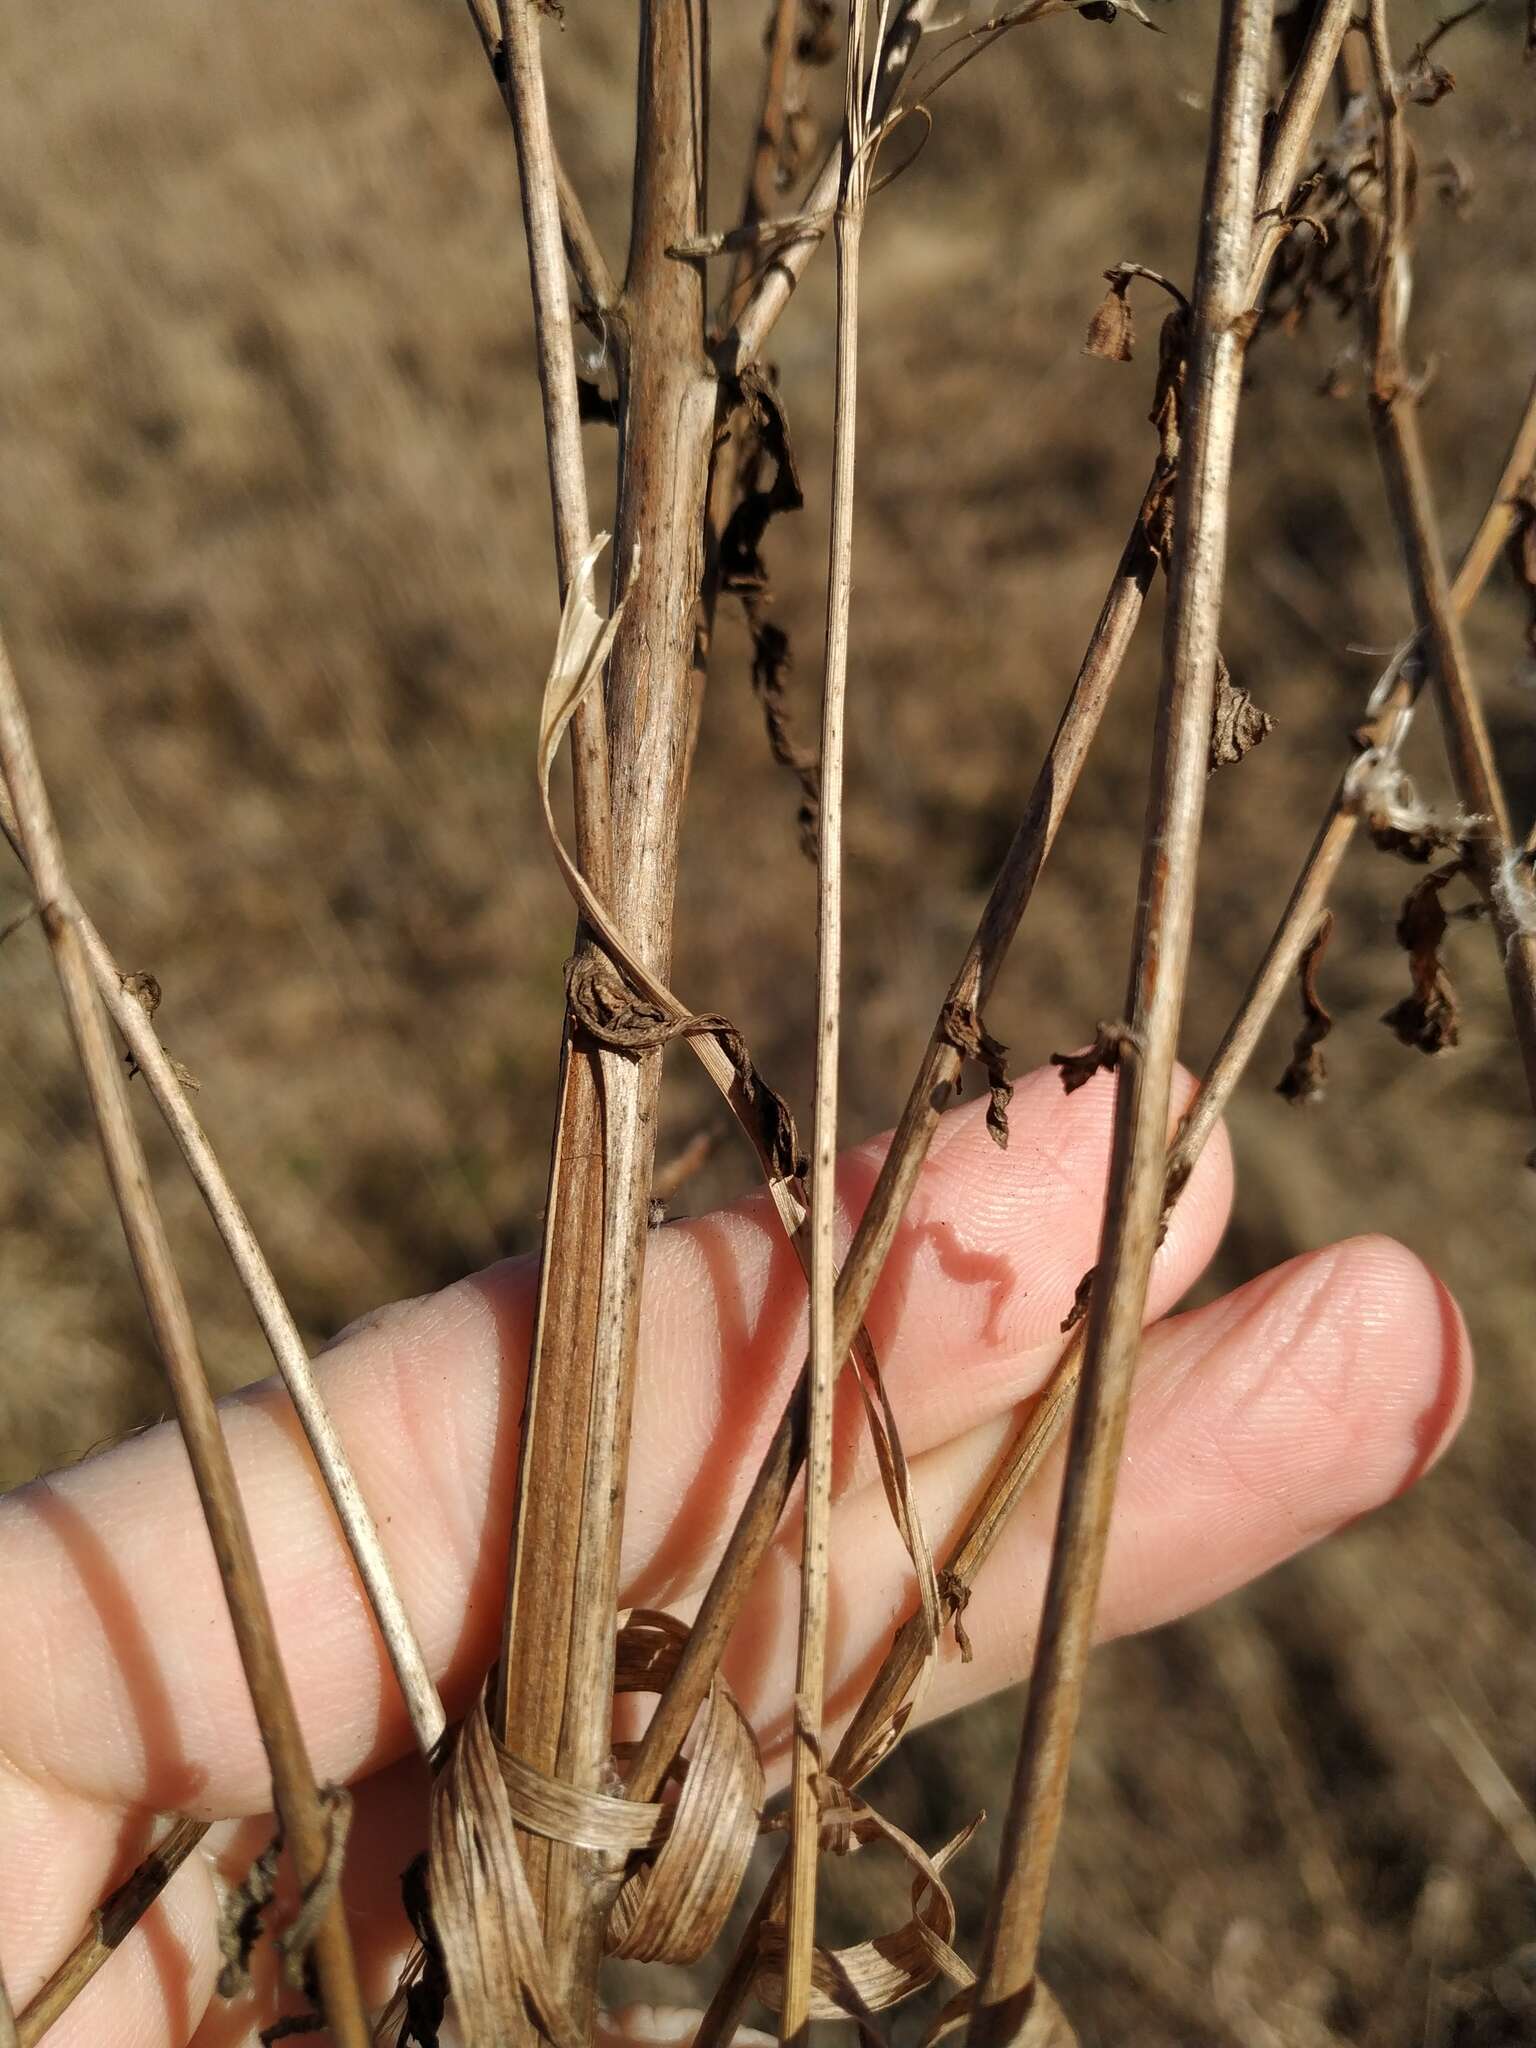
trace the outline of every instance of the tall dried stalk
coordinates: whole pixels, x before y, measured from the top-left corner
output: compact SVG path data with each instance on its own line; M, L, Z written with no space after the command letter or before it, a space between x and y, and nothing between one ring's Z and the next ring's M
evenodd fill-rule
M1185 387L1186 418L1175 506L1168 621L1138 914L1104 1227L1036 1658L969 2033L979 2048L1014 2039L1032 2006L1039 1934L1089 1647L1151 1264L1161 1221L1168 1112L1187 967L1216 675L1217 637L1224 578L1229 477L1247 326L1244 319L1273 0L1224 0Z
M417 1743L424 1756L432 1755L445 1727L444 1709L395 1582L382 1543L320 1392L304 1342L253 1230L192 1107L175 1062L166 1054L150 1015L79 902L71 896L67 907L100 997L175 1140L208 1209L286 1385L347 1542L401 1690ZM24 865L25 856L10 799L0 787L0 829Z
M864 0L851 0L847 33L844 153L835 231L837 291L836 392L820 765L816 1033L811 1209L809 1432L802 1542L802 1570L792 1758L790 1880L780 2039L798 2043L808 2026L820 1838L822 1738L830 1567L830 1530L835 1390L843 1355L835 1349L836 1185L841 996L843 755L852 580L857 394L860 246L872 168L872 120L867 98Z
M1369 0L1365 40L1381 129L1383 204L1379 221L1367 231L1365 304L1370 350L1369 408L1388 499L1399 538L1422 648L1432 674L1454 782L1467 823L1465 857L1489 907L1532 1108L1536 1112L1536 934L1532 928L1533 895L1514 869L1515 842L1508 805L1449 585L1419 421L1417 390L1403 358L1403 343L1409 303L1408 193L1409 153L1401 86L1392 63L1384 0Z
M844 136L840 136L829 150L799 210L800 226L772 255L719 351L721 369L733 374L757 358L834 217L842 187ZM882 9L883 34L879 37L871 72L871 125L876 127L889 111L927 30L941 11L940 0L901 0L892 9Z
M225 1592L230 1619L271 1769L275 1807L306 1899L313 1901L317 1916L311 1945L327 2024L344 2048L365 2048L369 2035L331 1847L332 1816L316 1783L278 1651L272 1619L233 1470L127 1098L125 1076L113 1052L74 909L75 901L23 701L5 647L0 641L0 762L95 1118L111 1185L155 1339L164 1365Z
M539 1311L521 1444L517 1508L499 1717L505 1745L535 1768L582 1789L599 1789L608 1771L617 1569L661 1053L595 1053L568 1038L542 1260ZM694 608L700 583L701 521L715 421L715 383L704 355L703 271L668 254L702 226L707 34L699 0L648 0L641 19L635 200L631 246L619 317L626 324L616 565L631 579L607 678L612 863L604 896L631 949L662 977L668 962L692 672ZM582 1857L566 1846L528 1835L523 1848L556 1990L578 2026L588 2021L608 1895ZM578 850L589 881L604 886L589 857L601 821L585 833L578 812ZM531 2022L513 2022L520 2039L531 2037Z
M984 1048L982 1013L1068 804L1137 621L1158 560L1149 538L1152 511L1169 481L1161 467L1155 468L1059 726L963 963L949 991L853 1240L838 1284L835 1350L862 1321L943 1110L957 1086L966 1057ZM688 1724L799 1471L804 1442L803 1375L761 1466L697 1615L692 1640L663 1705L669 1723L656 1755ZM1320 10L1275 123L1260 189L1249 276L1249 298L1256 301L1278 240L1273 219L1286 205L1349 18L1349 0L1330 0ZM747 1979L738 1967L710 2010L703 2040L722 2039L737 2015ZM775 1880L764 1895L754 1928L782 1897ZM876 1714L888 1713L897 1692L882 1685ZM917 1667L903 1654L890 1668L914 1673Z

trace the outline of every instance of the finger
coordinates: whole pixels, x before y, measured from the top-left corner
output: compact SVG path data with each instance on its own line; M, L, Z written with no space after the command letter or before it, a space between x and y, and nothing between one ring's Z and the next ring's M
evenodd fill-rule
M21 1768L96 1798L205 1815L259 1811L270 1802L266 1767L179 1436L161 1428L0 1504L0 1573L14 1592L0 1623L7 1667L35 1670L35 1682L0 1693L0 1751ZM1006 1154L992 1144L973 1110L945 1119L871 1316L910 1441L919 1449L998 1412L1038 1386L1060 1346L1059 1324L1095 1243L1113 1092L1104 1082L1067 1097L1049 1072L1020 1085ZM378 1317L337 1346L323 1364L326 1390L433 1665L460 1699L493 1654L504 1573L531 1298L531 1267L520 1261ZM648 1265L625 1566L627 1597L652 1597L694 1582L722 1537L792 1385L802 1354L804 1285L761 1199L657 1235ZM401 1750L407 1738L395 1692L341 1541L282 1397L268 1388L226 1405L226 1426L288 1670L319 1775L345 1779ZM1154 1284L1155 1307L1174 1300L1208 1257L1226 1214L1230 1176L1225 1150L1216 1144L1181 1205ZM877 1144L844 1161L844 1199L862 1207L880 1158Z
M1215 1599L1403 1490L1437 1458L1459 1423L1470 1389L1471 1353L1456 1304L1422 1264L1390 1239L1364 1238L1295 1259L1208 1307L1161 1323L1143 1341L1097 1620L1105 1638L1153 1626ZM1059 1449L1016 1512L979 1577L963 1619L975 1656L964 1664L950 1635L921 1711L929 1719L1027 1676L1048 1564L1062 1457ZM910 1569L877 1486L841 1503L835 1514L831 1700L839 1723L853 1711L912 1602ZM727 1670L773 1761L787 1740L798 1607L798 1549L778 1542L727 1653ZM936 1555L960 1526L1016 1427L1012 1421L987 1424L916 1461L914 1479Z
M90 1909L133 1870L149 1848L156 1826L152 1816L115 1813L0 1768L0 1958L4 1958L6 1987L19 2014L87 1931ZM47 2035L48 2048L162 2048L187 2041L213 1990L218 1967L213 1896L207 1868L194 1854Z

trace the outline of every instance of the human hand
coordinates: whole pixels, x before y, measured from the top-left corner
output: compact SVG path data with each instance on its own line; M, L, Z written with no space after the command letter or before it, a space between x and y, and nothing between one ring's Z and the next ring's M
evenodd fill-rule
M232 2005L217 2000L215 1862L238 1879L271 1835L267 1768L179 1435L161 1426L0 1503L0 1966L18 2011L79 1938L92 1908L145 1854L159 1813L175 1811L222 1822L49 2038L51 2048L236 2048L277 2013L271 1979ZM1104 1636L1152 1626L1213 1599L1402 1490L1436 1458L1460 1420L1470 1381L1470 1352L1455 1304L1415 1258L1387 1240L1359 1239L1297 1258L1204 1309L1167 1316L1215 1251L1231 1200L1231 1162L1218 1135L1181 1199L1155 1270L1143 1349L1099 1614ZM869 1316L936 1556L1062 1348L1059 1324L1095 1251L1114 1089L1106 1076L1067 1098L1052 1071L1019 1084L1006 1155L991 1145L977 1108L946 1117ZM464 1708L497 1647L534 1272L520 1259L355 1325L324 1357L321 1380L451 1714ZM763 1197L651 1238L623 1560L622 1601L688 1613L722 1546L804 1357L804 1281ZM428 1785L350 1563L283 1392L268 1383L225 1404L226 1429L316 1775L357 1787L345 1885L367 1995L382 2004L408 1942L397 1876L423 1842ZM850 1387L840 1417L829 1710L840 1723L857 1703L910 1599L910 1571L888 1514ZM946 1652L922 1711L943 1714L1025 1674L1048 1556L1058 1460L1050 1460L981 1575L965 1618L975 1661ZM783 1772L798 1593L798 1535L784 1529L766 1559L727 1658L727 1674L762 1738L771 1780ZM840 1186L856 1211L872 1184L883 1141L846 1156Z

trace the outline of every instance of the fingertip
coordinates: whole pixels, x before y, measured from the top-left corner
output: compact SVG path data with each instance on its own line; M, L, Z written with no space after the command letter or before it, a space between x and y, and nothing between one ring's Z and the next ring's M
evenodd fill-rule
M1408 1454L1391 1495L1403 1493L1439 1460L1457 1434L1470 1402L1475 1370L1471 1339L1458 1302L1430 1266L1406 1246L1387 1235L1362 1233L1331 1248L1328 1303L1341 1322L1353 1328L1356 1371L1351 1384L1358 1400L1371 1401L1383 1418L1394 1417L1407 1438Z
M1463 1319L1448 1290L1419 1258L1393 1239L1359 1236L1294 1258L1211 1306L1171 1320L1149 1335L1140 1382L1137 1457L1128 1475L1133 1491L1177 1482L1185 1501L1221 1539L1218 1548L1248 1576L1404 1492L1444 1453L1466 1411L1472 1380L1471 1349Z

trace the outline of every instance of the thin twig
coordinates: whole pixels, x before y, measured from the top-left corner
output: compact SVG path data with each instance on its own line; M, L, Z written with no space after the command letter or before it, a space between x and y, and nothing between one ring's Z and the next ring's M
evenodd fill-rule
M1187 968L1216 676L1217 640L1225 567L1228 487L1246 337L1247 285L1273 0L1225 0L1190 333L1184 438L1177 489L1164 666L1144 858L1104 1228L1037 1652L969 2033L977 2048L1012 2040L1030 2010L1041 1921L1092 1632L1120 1452L1162 1208L1167 1121Z
M552 165L564 248L586 303L594 312L610 312L618 302L617 286L575 189L556 158ZM509 13L528 15L530 34L537 36L535 0L509 0L487 0L466 0L484 51L511 113L506 36Z
M562 176L549 123L537 9L527 0L498 0L503 41L499 74L514 133L533 304L538 372L545 429L560 601L564 602L575 569L590 545L590 519L572 322L562 254ZM578 709L572 731L578 849L584 870L599 893L606 892L611 855L609 840L609 766L601 699L595 694Z
M206 1823L179 1818L122 1885L94 1912L88 1930L21 2013L17 2029L16 2048L34 2048L109 1960L209 1831Z
M843 754L851 598L856 441L860 241L871 170L865 91L865 0L850 0L846 59L845 146L836 234L837 304L836 382L818 843L817 998L811 1210L809 1434L802 1542L802 1565L792 1761L790 1879L780 2038L786 2044L799 2042L808 2029L820 1835L820 1775L830 1568L830 1528L835 1389L844 1353L835 1349L837 1121L841 999Z
M1315 929L1345 851L1360 821L1341 780L1269 945L1169 1148L1164 1175L1164 1214L1174 1208L1211 1134L1220 1122ZM1020 1498L1059 1436L1076 1392L1081 1367L1083 1330L1079 1327L942 1562L939 1579L950 1607L964 1601ZM1479 594L1519 513L1514 494L1536 459L1536 388L1533 384L1488 507L1452 585L1454 602L1465 613ZM840 1780L909 1696L929 1652L923 1615L915 1613L903 1624L864 1696L829 1767ZM783 1902L783 1861L766 1887L700 2028L697 2048L710 2048L731 2036L750 1989L758 1930ZM1414 685L1395 661L1372 692L1373 704L1386 699L1386 714L1395 718L1411 700ZM1030 809L1041 805L1061 740L1060 732ZM850 1284L858 1249L857 1237L844 1270ZM899 1130L886 1162L905 1151ZM935 1075L931 1050L919 1083ZM993 973L1001 958L1000 948L985 955ZM866 1212L866 1220L881 1198L878 1185ZM921 1087L909 1101L908 1116L915 1114Z
M838 1285L835 1355L861 1324L942 1115L960 1079L966 1056L954 1026L963 1018L976 1030L1063 818L1158 565L1147 527L1166 478L1155 465L1062 718L967 952L947 995L848 1253ZM642 1782L654 1785L656 1762L672 1752L696 1711L798 1474L806 1440L803 1374L763 1460L695 1619L689 1644L641 1747L651 1766ZM1273 156L1290 179L1304 149L1321 94L1310 86L1288 93L1272 139ZM1317 19L1300 68L1308 79L1329 76L1349 13L1333 0ZM741 1975L733 1995L728 1983L710 2009L701 2043L724 2039L739 2013ZM1288 195L1289 187L1270 174L1265 189ZM1253 239L1258 248L1264 225L1256 222Z
M1370 413L1387 494L1405 563L1421 644L1434 678L1454 784L1468 824L1466 848L1477 883L1489 905L1531 1103L1536 1111L1536 942L1528 906L1536 902L1522 879L1510 880L1514 839L1509 809L1450 590L1419 424L1417 393L1401 354L1408 302L1407 136L1399 87L1392 65L1384 0L1369 0L1366 39L1382 128L1385 201L1381 224L1367 233L1364 255L1368 267L1367 318L1371 344Z
M113 1191L158 1348L164 1363L223 1583L236 1642L271 1767L274 1801L306 1896L325 1879L330 1841L328 1813L315 1781L282 1664L243 1506L126 1094L126 1079L111 1046L79 929L71 913L74 898L23 702L4 645L0 641L0 758L97 1125ZM313 1945L327 2025L345 2048L365 2048L370 2038L339 1889L333 1885L319 1914Z
M100 996L178 1146L230 1258L289 1393L346 1540L398 1682L418 1746L429 1757L443 1734L446 1714L395 1582L384 1547L325 1403L306 1348L273 1271L193 1109L174 1061L165 1052L148 1010L136 996L82 905L71 895L63 899ZM0 829L25 866L22 844L9 799L0 787Z
M758 356L832 221L841 189L846 133L829 150L801 208L807 225L775 252L732 329L716 351L722 369L733 375ZM878 126L890 109L926 29L939 10L940 0L901 0L872 62L871 126Z
M1354 0L1322 0L1302 51L1286 87L1260 177L1256 201L1256 221L1249 268L1248 295L1250 306L1259 304L1269 266L1290 229L1286 218L1307 148L1353 14Z
M744 239L777 212L788 122L795 76L800 0L772 0L759 114L743 200L740 226ZM738 317L750 290L754 268L752 247L744 245L738 252L728 293L726 327Z

